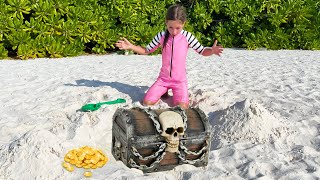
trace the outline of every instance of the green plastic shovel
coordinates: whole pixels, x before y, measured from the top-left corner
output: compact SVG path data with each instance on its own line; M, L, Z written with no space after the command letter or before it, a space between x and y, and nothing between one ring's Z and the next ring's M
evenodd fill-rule
M121 98L117 98L119 99L112 101L102 102L95 104L87 104L83 106L82 106L81 110L84 111L95 111L99 109L103 104L110 104L125 103L126 101L126 100Z

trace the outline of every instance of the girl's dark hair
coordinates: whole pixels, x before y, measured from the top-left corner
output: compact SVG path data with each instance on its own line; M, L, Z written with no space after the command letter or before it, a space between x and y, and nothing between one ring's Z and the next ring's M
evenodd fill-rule
M183 23L186 22L187 15L186 14L186 9L181 5L175 4L170 6L167 11L165 20L167 21L170 20L179 20ZM168 30L166 30L165 35L163 46L164 48L168 40L170 34Z

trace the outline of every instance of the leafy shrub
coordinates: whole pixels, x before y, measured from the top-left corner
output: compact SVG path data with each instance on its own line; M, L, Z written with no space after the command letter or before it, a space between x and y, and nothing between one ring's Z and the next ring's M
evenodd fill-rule
M119 38L124 37L138 45L145 46L160 31L165 29L164 19L167 7L176 2L184 5L188 12L188 20L185 29L193 33L204 45L209 46L213 45L213 39L217 39L224 47L241 47L249 49L264 47L270 49L320 49L320 3L316 0L227 0L223 1L217 0L143 0L133 0L129 1L123 0L111 0L105 1L97 0L0 0L0 50L1 58L6 58L9 54L22 59L41 57L53 57L76 56L85 53L93 53L102 54L117 50L114 44Z
M207 45L212 45L212 40L205 37L213 37L226 47L242 47L250 49L255 49L260 47L264 47L270 49L320 49L319 42L320 44L320 12L320 3L316 0L230 0L221 1L219 0L204 0L200 1L194 0L180 0L184 5L188 7L190 18L190 23L194 25L194 29L201 32L203 36L200 35L202 41Z
M2 45L4 44L0 44L0 58L2 59L7 57L8 56L8 52L7 49Z

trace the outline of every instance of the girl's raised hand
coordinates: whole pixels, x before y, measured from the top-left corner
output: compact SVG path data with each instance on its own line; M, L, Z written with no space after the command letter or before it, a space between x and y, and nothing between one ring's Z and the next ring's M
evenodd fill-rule
M114 44L121 50L126 50L131 48L132 46L132 44L125 38L121 38L121 40L118 40L117 43Z
M220 55L223 51L223 47L221 46L217 46L217 39L216 41L215 39L214 44L211 49L212 53L212 54L216 54L216 55L220 56Z

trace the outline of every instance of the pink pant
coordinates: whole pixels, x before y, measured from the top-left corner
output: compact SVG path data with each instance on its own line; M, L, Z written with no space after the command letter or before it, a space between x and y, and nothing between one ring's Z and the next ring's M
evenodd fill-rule
M168 89L172 89L173 95L173 101L174 105L176 105L180 103L184 103L189 104L188 89L187 81L183 82L174 82L160 78L158 78L156 82L150 87L146 94L144 98L145 101L148 101L156 103L161 97L162 95L168 91Z

